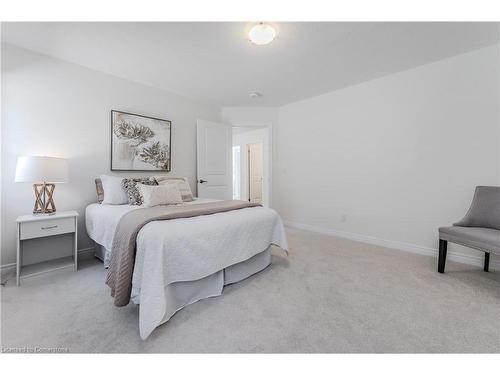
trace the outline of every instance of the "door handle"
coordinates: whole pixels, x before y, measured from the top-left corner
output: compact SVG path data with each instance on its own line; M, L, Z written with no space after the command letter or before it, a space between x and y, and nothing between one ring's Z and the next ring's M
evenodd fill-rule
M199 181L200 184L208 182L208 181L202 179L200 180Z

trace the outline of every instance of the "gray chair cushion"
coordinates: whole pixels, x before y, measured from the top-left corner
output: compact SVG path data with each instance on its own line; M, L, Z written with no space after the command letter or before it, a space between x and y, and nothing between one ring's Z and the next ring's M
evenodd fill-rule
M468 227L477 227L497 229L500 230L500 187L490 186L477 186L475 192L474 197L468 212L462 220L454 224L455 226Z
M456 225L451 227L443 227L439 228L439 237L440 239L467 246L475 248L479 250L500 254L500 230L488 228L460 227Z

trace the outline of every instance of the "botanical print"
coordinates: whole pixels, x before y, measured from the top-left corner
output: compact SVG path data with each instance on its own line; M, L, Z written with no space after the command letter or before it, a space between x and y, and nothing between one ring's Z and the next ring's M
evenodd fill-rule
M171 167L171 153L170 149L171 139L171 121L164 120L116 111L112 111L112 153L111 170L141 170L170 171Z

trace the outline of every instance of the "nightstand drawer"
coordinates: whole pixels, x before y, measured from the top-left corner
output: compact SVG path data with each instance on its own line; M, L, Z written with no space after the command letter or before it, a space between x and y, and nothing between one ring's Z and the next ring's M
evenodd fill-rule
M75 232L75 220L72 216L67 218L59 218L43 220L39 221L25 222L20 225L20 240L42 237L62 234Z

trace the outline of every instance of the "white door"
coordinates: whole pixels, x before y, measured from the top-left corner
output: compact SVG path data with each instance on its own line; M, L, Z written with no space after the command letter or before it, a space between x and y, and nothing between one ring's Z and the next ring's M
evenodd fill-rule
M263 143L255 143L253 144L248 144L248 170L249 192L249 201L258 203L262 203L262 196L263 174Z
M216 123L203 120L197 120L197 181L198 197L205 198L221 199L225 200L232 199L232 163L231 159L232 141L232 128L223 124Z

